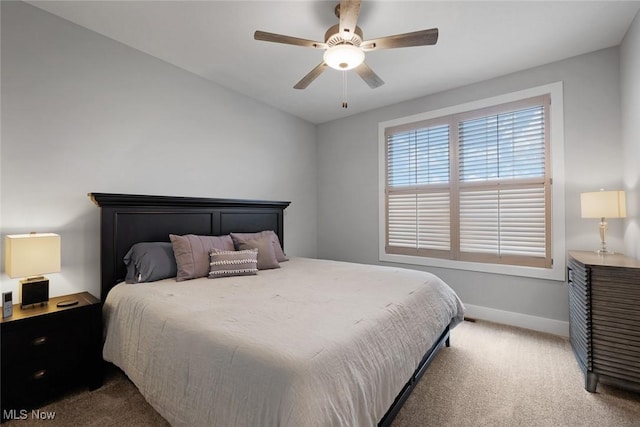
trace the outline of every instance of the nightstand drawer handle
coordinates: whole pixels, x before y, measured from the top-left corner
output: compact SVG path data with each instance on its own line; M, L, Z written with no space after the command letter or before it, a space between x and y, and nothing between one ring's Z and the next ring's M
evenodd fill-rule
M46 375L47 374L47 370L38 370L40 371L36 371L32 376L33 379L35 380L39 380L43 379Z
M42 345L46 343L48 339L46 336L42 336L42 337L35 338L32 342L33 347L34 346L37 346Z

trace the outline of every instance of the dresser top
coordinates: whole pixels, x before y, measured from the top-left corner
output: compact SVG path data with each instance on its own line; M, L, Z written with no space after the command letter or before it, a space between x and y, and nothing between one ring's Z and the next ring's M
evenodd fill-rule
M615 267L636 268L640 269L640 260L634 259L621 254L613 254L601 255L595 252L589 251L569 251L570 256L583 264L592 266Z

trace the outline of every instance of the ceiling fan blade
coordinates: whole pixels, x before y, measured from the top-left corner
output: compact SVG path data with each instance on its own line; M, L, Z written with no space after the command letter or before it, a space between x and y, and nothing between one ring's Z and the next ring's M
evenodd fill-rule
M294 87L296 89L304 89L311 83L321 74L323 73L328 66L326 63L323 62L317 66L301 79Z
M386 49L408 47L418 46L433 45L437 42L439 33L437 28L425 30L402 34L363 41L360 46L363 50L368 51L382 49Z
M340 32L347 32L351 34L355 33L356 26L359 14L361 4L361 0L341 0L339 7L339 28Z
M370 88L374 89L384 84L384 81L364 62L357 67L353 70L369 85Z
M261 31L256 31L254 34L254 39L256 40L295 45L299 46L316 48L321 49L327 49L328 47L325 43L294 37L272 33Z

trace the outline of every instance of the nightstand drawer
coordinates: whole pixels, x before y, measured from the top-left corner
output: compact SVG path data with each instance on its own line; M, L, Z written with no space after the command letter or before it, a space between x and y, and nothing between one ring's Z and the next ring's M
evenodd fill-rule
M16 326L3 329L2 346L3 364L30 364L30 362L44 359L51 360L72 360L78 358L87 335L90 331L90 323L85 320L86 316L80 316L70 312L59 316L54 315L48 316L45 321L16 322Z
M73 385L81 383L82 378L73 374L78 367L47 364L46 362L41 364L36 364L29 366L24 365L15 367L8 373L3 373L3 394L7 392L6 401L10 408L28 406L46 401L51 396L57 394L61 391ZM12 384L10 388L4 387L5 383Z

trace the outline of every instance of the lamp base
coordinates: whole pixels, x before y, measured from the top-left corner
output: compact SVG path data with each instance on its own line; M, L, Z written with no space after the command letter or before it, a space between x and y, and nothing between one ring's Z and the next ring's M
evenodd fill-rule
M605 217L602 217L599 227L599 234L601 242L600 249L595 252L602 256L606 255L613 255L615 252L607 250L606 238L606 234L608 229L608 225Z
M21 308L26 308L38 304L43 305L49 302L49 280L42 276L25 279L20 281L20 292Z
M614 251L610 251L605 249L605 250L600 249L594 252L597 253L599 255L605 256L606 255L614 255L615 253Z

